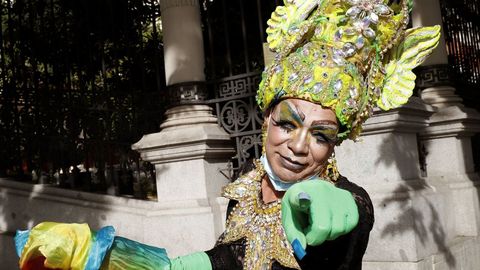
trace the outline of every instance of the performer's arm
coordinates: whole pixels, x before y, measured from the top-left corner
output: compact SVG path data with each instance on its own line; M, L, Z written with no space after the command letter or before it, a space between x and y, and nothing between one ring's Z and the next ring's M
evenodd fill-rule
M91 231L87 224L70 224L46 222L39 224L29 231L18 231L15 240L17 253L20 257L19 263L21 270L56 269L89 270L129 269L162 270L187 270L191 269L206 270L212 269L209 257L205 252L199 252L171 259L167 255L165 249L146 245L138 242L121 237L115 237L113 227L105 227L97 232Z

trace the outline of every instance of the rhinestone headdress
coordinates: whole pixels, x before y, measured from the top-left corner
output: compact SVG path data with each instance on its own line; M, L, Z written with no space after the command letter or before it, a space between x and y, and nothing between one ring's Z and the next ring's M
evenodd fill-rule
M408 22L413 0L384 1L380 0L284 0L284 6L278 6L270 18L267 30L269 47L275 54L275 60L264 71L257 95L257 101L260 107L264 111L281 99L296 98L307 100L332 109L335 113L342 127L338 137L339 143L347 138L354 139L359 135L362 123L372 115L375 105L386 111L406 103L413 92L416 77L412 70L426 59L437 45L440 37L440 26L407 29Z

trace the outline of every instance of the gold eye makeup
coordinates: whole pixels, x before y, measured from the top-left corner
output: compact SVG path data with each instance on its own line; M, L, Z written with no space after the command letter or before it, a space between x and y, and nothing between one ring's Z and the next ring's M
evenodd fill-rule
M298 128L304 127L305 114L297 109L287 102L279 103L278 113L271 118L273 125L279 127L286 132L290 132ZM337 139L338 130L338 126L335 122L327 120L314 120L309 128L310 133L318 142L335 143Z
M279 127L283 130L287 132L289 132L293 130L302 126L303 126L303 123L304 115L301 115L293 108L286 102L279 103L278 114L276 117L271 117L274 126L278 126Z
M292 108L290 104L286 102L283 102L279 104L277 119L276 120L273 116L272 119L274 123L276 123L281 126L283 124L289 127L299 127L303 125L303 120L305 117L304 115L299 113L296 109Z
M337 139L338 130L338 126L335 124L324 124L320 125L316 125L310 128L312 136L316 138L318 140L322 140L331 143L335 143Z

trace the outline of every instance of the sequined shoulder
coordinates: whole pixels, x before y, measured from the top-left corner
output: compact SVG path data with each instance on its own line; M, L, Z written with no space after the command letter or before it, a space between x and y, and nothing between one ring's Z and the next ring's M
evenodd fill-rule
M255 193L259 192L260 184L259 178L257 181L259 173L257 169L255 169L243 175L233 182L227 185L223 188L222 195L226 198L239 201L249 197L252 197Z

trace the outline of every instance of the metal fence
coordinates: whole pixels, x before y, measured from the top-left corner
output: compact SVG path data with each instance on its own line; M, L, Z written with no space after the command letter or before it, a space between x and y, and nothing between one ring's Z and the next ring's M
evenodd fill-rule
M55 0L1 0L0 11L0 176L38 183L47 183L65 187L97 192L107 192L119 195L132 195L143 198L155 194L155 174L153 166L140 160L138 155L130 149L130 145L139 140L143 134L158 131L163 112L162 91L165 85L158 0L154 1L126 0L67 1Z
M480 16L480 1L476 0L441 0L442 16L450 67L453 74L454 81L457 86L457 93L464 97L465 103L472 107L480 108L478 101L480 97L480 93L478 89L480 85L480 24L478 19Z
M215 94L215 98L208 101L214 104L218 119L219 124L228 132L235 143L236 149L236 155L231 159L234 163L234 171L248 159L261 156L262 139L261 128L263 121L263 117L256 104L255 97L257 88L260 81L260 72L252 72L228 77L209 82Z
M480 23L478 18L480 17L480 0L441 0L442 17L448 56L450 77L456 88L456 93L463 98L464 104L471 108L475 108L480 112ZM480 133L472 141L473 147L473 151L476 167L476 171L480 171Z
M219 123L230 135L236 146L237 155L232 158L234 172L249 158L259 157L261 153L261 129L263 118L256 105L255 98L256 91L261 78L261 72L264 68L263 51L263 44L266 40L265 30L267 26L266 22L277 5L282 3L278 0L216 0L212 1L204 1L202 16L204 28L205 51L207 56L206 69L209 93L215 93L209 103L214 104Z

